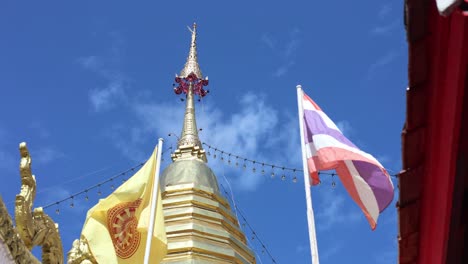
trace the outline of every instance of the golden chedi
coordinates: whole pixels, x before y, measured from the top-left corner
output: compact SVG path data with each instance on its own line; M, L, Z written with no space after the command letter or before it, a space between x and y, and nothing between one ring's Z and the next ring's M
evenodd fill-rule
M186 93L186 107L182 132L178 142L177 150L172 154L173 163L166 168L162 173L160 181L163 199L163 206L168 247L168 253L161 263L256 263L253 252L248 248L246 238L239 226L238 220L231 210L228 202L220 194L217 178L207 164L206 156L199 139L195 115L194 96L204 97L208 92L202 88L208 84L208 78L203 79L197 59L196 38L196 24L192 31L192 38L189 55L185 66L176 80L179 85L175 90L176 94Z

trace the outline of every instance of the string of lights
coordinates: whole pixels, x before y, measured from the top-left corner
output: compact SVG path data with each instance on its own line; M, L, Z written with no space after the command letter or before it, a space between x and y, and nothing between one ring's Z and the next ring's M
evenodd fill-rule
M62 199L43 206L44 209L46 209L53 206L57 206L62 203L66 201L70 200L70 207L74 207L74 199L81 195L85 195L85 200L88 201L89 199L88 192L97 189L97 193L99 196L102 194L101 189L102 186L108 183L111 183L110 189L115 189L115 180L126 175L130 172L134 173L134 172L145 164L145 162L142 162L122 172L116 174L100 182L82 190ZM162 152L162 157L168 150L172 150L172 146ZM121 181L122 185L127 179L122 177ZM58 214L60 213L60 209L56 207L56 213Z
M297 182L297 178L296 173L302 173L304 169L297 168L287 167L279 165L247 158L224 150L218 148L204 142L201 144L208 148L207 155L216 160L219 155L219 160L223 163L227 157L227 165L234 165L236 167L242 166L243 170L247 169L248 165L250 164L252 168L252 172L255 173L257 172L256 166L261 166L261 173L262 175L266 174L266 170L269 169L271 170L270 174L273 179L276 175L275 171L281 171L281 180L286 180L287 176L286 177L287 173L293 173L292 181L295 183ZM318 172L319 175L326 175L332 177L332 187L335 187L336 184L334 180L335 172L322 172ZM398 174L390 174L391 177L396 178L398 177Z
M304 172L299 168L293 168L247 158L218 148L204 142L201 144L207 147L207 155L216 160L219 155L219 160L223 163L226 159L228 165L233 165L236 167L242 167L245 171L249 165L252 167L252 172L257 173L257 167L261 166L260 174L265 175L267 170L270 169L271 178L275 178L277 173L281 175L280 177L283 181L287 179L287 175L292 173L292 182L295 183L299 180L295 174ZM88 192L97 188L97 194L101 196L101 187L107 183L111 183L110 189L115 189L115 180L126 175L130 172L133 172L144 164L143 162L125 171L119 173L91 186L62 199L43 206L44 210L52 206L56 206L66 201L70 201L70 207L74 207L74 199L81 195L85 195L85 200L89 200ZM334 187L336 186L335 178L336 174L335 172L319 172L319 175L324 175L331 176L332 181L331 186ZM168 150L172 150L172 146L162 152L163 156ZM396 178L399 174L390 174L390 176ZM59 214L59 210L58 206L55 213ZM123 184L127 179L123 178L122 181Z
M269 257L271 259L272 263L278 263L273 256L266 246L252 227L247 220L243 212L242 211L233 200L232 197L222 184L220 184L221 187L224 193L231 201L233 206L236 210L239 215L242 219L242 227L247 227L249 230L251 234L250 240L253 241L257 240L261 247L261 253L264 254L266 253Z

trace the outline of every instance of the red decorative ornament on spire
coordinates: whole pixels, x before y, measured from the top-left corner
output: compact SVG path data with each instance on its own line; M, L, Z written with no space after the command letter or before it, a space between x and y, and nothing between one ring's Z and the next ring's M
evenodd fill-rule
M186 93L187 95L190 84L192 84L193 93L198 95L202 97L206 96L209 92L209 90L205 90L203 87L208 85L209 82L208 79L202 79L198 78L193 72L186 77L181 77L177 76L175 79L175 82L178 83L178 86L174 88L174 92L178 95L182 93Z
M203 78L198 62L197 58L196 37L196 25L194 22L193 29L188 28L192 32L192 37L190 49L186 64L179 75L176 75L175 82L179 85L174 88L174 92L178 95L182 93L187 94L190 86L192 86L193 93L201 97L205 96L210 92L202 87L209 85L208 77Z

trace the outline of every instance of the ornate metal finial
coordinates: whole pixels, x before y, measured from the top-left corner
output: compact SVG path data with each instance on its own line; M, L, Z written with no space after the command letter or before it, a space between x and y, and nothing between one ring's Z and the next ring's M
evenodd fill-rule
M194 23L192 31L192 38L190 50L188 58L184 68L179 76L176 76L175 81L178 85L174 90L176 94L186 93L186 107L182 132L181 136L178 142L178 149L173 153L172 158L174 161L182 158L191 158L195 157L201 159L206 162L206 156L199 139L198 134L198 130L196 124L194 98L194 94L203 97L207 95L209 91L204 89L203 87L208 85L208 78L202 79L201 72L197 61L196 42L196 24Z
M186 63L180 74L180 78L185 78L189 76L189 75L193 73L197 78L202 79L202 73L199 66L197 57L196 36L197 38L196 27L196 23L193 24L193 29L188 28L191 31L192 35L190 48Z

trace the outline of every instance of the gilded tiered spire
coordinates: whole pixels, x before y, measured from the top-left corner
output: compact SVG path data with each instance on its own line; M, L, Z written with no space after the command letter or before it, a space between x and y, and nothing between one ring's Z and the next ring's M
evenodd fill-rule
M208 78L202 80L202 74L197 59L196 36L196 24L194 23L192 31L192 36L190 48L186 63L179 76L176 76L176 82L180 85L176 88L174 88L176 94L181 94L182 92L186 94L186 106L183 127L181 136L178 142L178 147L172 156L172 160L198 158L206 162L206 156L198 136L198 131L196 123L195 113L194 94L203 97L209 92L205 90L202 87L208 85Z

